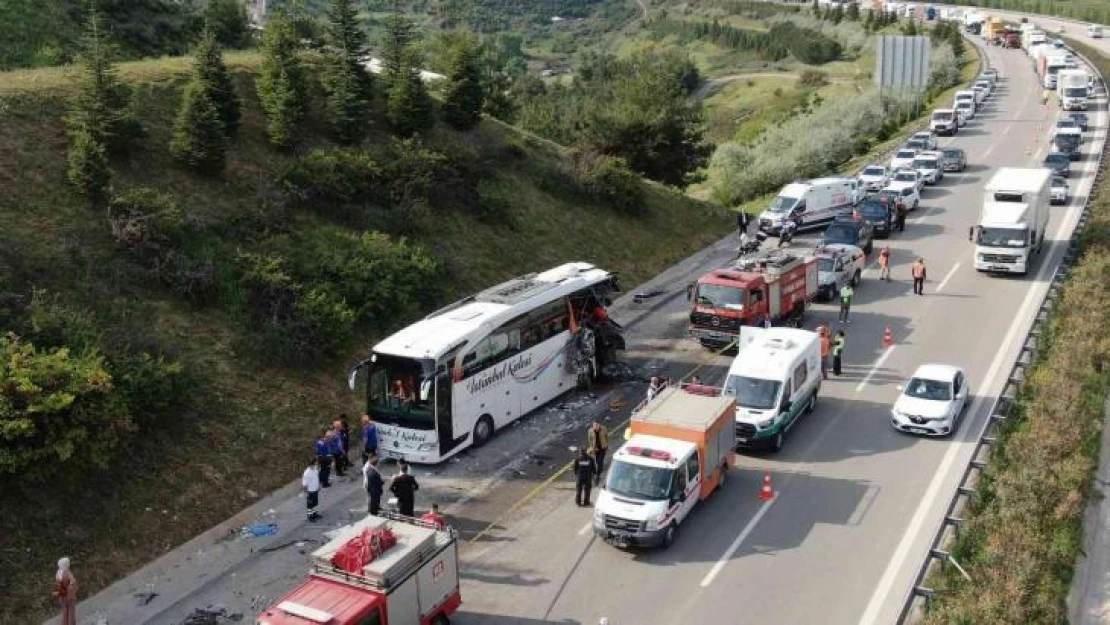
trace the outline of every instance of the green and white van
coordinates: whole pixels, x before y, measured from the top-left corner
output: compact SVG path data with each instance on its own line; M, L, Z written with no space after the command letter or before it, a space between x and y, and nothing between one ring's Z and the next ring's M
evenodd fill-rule
M786 434L797 422L802 414L812 412L815 406L822 379L819 335L810 331L791 328L765 328L742 326L738 341L738 352L729 371L722 394L736 397L735 427L737 447L767 447L777 452L782 448Z

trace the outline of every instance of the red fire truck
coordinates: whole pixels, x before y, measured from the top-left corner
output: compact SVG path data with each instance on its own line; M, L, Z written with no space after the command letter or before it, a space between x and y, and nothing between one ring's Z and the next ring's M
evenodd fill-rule
M453 529L441 530L432 524L387 513L386 517L372 516L338 530L332 540L312 554L312 563L307 580L260 614L255 625L446 625L461 603L458 578L457 538Z
M736 260L731 265L705 274L693 285L688 294L693 303L689 319L691 336L707 347L723 347L736 339L741 325L765 325L788 324L800 327L805 310L818 292L818 271L816 258L788 249L772 249Z

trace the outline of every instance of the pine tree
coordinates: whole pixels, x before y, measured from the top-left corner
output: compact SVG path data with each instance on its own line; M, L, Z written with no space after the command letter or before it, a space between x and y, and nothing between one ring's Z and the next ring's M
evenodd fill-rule
M241 113L241 104L230 75L222 58L222 51L213 30L206 26L195 52L194 73L200 78L200 82L207 91L207 95L217 110L224 127L224 135L229 138L234 136L239 128Z
M434 123L433 104L418 70L412 62L412 55L408 55L402 63L402 69L400 75L394 78L389 88L387 114L391 128L399 136L408 137L427 129Z
M257 85L260 104L267 117L267 133L271 144L277 147L286 147L294 136L298 122L302 119L307 107L307 93L304 72L297 55L298 42L293 23L284 12L279 12L268 21L263 40L263 58Z
M414 24L405 16L397 11L393 11L387 19L385 39L382 45L383 51L383 70L382 74L386 90L390 88L394 81L403 75L411 56L410 52L415 36Z
M70 132L70 144L67 155L67 179L80 193L94 200L103 198L111 182L112 172L109 166L105 145L94 137L93 133L83 127Z
M356 12L351 0L330 0L328 15L329 21L327 29L328 53L323 79L323 83L326 94L326 118L337 138L344 143L356 143L365 133L368 119L371 81L362 64L362 57L365 53L366 39L356 20Z
M142 135L142 127L134 118L133 110L129 105L130 93L118 80L105 34L99 9L95 2L90 1L87 6L88 14L80 59L83 69L79 89L71 101L65 119L69 140L68 169L67 176L80 192L91 197L100 196L111 182L111 171L107 161L107 150L112 147L122 150L128 138Z
M484 102L484 87L482 80L478 48L472 37L465 37L456 44L451 54L447 76L447 82L441 114L445 122L457 129L466 130L474 127L480 120Z
M203 78L199 74L195 74L184 90L179 111L175 120L170 147L171 155L180 162L202 173L214 174L222 170L225 163L227 144L225 125L218 108L211 98L211 88L203 82Z
M867 12L863 25L866 32L872 32L875 28L874 9Z

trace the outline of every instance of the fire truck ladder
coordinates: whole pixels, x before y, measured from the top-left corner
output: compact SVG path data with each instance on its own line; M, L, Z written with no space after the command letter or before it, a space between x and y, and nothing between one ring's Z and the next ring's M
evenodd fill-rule
M732 268L741 271L764 273L770 275L778 275L790 270L802 262L803 258L794 251L781 249L771 249L761 251L733 262Z

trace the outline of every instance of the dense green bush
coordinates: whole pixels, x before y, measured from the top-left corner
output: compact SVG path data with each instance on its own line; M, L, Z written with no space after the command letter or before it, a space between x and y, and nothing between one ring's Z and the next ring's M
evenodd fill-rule
M711 22L701 21L668 19L664 14L649 19L645 26L650 34L657 38L676 36L683 43L695 40L712 42L717 45L734 50L752 52L759 58L770 61L783 60L788 54L788 50L784 43L765 31L740 28L715 20Z
M579 150L574 153L573 164L576 179L579 185L588 196L602 204L623 213L636 214L641 213L645 208L645 194L639 177L629 170L625 162L619 158L596 153L588 150Z
M153 260L179 245L185 230L185 214L171 197L149 188L140 187L113 197L109 202L107 217L113 238L126 251L141 260Z
M813 65L827 63L839 59L842 52L841 44L815 30L796 26L793 22L778 22L773 24L768 35L774 40L781 43L795 58L804 63Z

